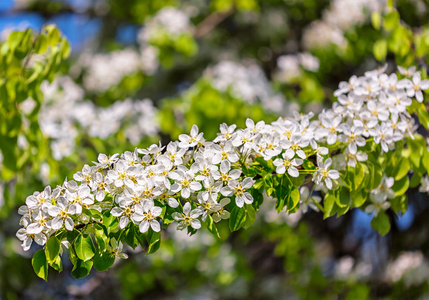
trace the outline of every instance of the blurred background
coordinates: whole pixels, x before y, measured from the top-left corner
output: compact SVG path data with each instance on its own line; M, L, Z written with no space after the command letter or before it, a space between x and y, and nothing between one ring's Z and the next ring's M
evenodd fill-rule
M387 13L387 0L127 0L0 0L0 41L5 42L12 31L30 28L38 32L46 24L55 24L71 45L71 56L59 65L52 79L42 84L43 102L38 111L38 143L34 144L25 134L17 134L16 152L26 156L12 168L6 164L7 155L0 156L0 281L1 299L285 299L429 299L429 249L428 196L415 187L408 191L408 211L399 217L390 212L392 230L383 238L370 228L371 216L356 208L340 218L333 217L323 220L323 214L303 203L297 214L276 213L273 199L266 198L253 227L230 234L227 226L220 226L221 239L217 240L210 233L201 231L191 237L171 228L162 233L164 241L158 252L147 256L140 250L125 249L130 259L118 261L108 272L92 272L87 278L76 280L70 275L72 265L65 260L63 273L50 272L47 283L36 277L31 266L31 258L38 246L24 253L15 235L19 227L17 209L29 195L47 185L56 186L96 158L98 153L115 154L161 141L165 145L196 123L208 140L215 137L221 123L234 124L244 128L246 118L268 122L300 112L319 112L334 101L333 93L340 82L388 63L387 72L395 71L396 65L426 67L426 54L429 47L428 21L429 9L427 0L397 0L394 5L403 26L422 38L421 48L402 50L400 26L391 33L380 27L380 18ZM33 110L36 104L31 97L19 104L23 115ZM383 39L389 40L387 46L378 47Z

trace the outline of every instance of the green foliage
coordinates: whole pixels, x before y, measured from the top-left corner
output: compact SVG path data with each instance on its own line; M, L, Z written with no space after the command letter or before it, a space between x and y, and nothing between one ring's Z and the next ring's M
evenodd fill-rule
M209 81L203 78L196 83L179 98L175 99L166 99L162 102L159 116L162 131L169 134L175 140L181 133L189 131L192 125L196 124L209 140L215 138L221 123L232 124L237 124L238 127L244 127L246 118L251 118L256 122L262 120L266 122L272 121L275 119L273 114L267 114L260 105L256 104L250 105L235 97L229 92L223 93L214 88ZM179 114L183 111L183 115Z
M229 223L230 230L232 231L236 231L240 229L245 224L246 220L246 213L244 208L234 207L231 212Z
M390 231L390 222L388 217L384 212L380 212L377 216L375 216L371 222L371 226L376 230L382 235L384 236L385 235Z
M0 45L0 94L1 101L0 112L2 119L0 126L0 150L5 158L1 174L2 181L6 182L15 179L17 188L24 182L28 182L22 175L38 172L40 167L40 163L47 160L50 155L47 149L46 139L42 134L39 127L38 115L43 99L40 86L44 80L52 81L59 70L61 63L70 55L70 48L67 40L62 37L56 26L48 25L39 33L34 32L30 29L14 32L9 36L6 42ZM21 110L22 102L31 97L36 103L32 111L24 114ZM15 204L12 200L2 207L3 214L16 205ZM28 147L22 148L18 146L18 140L22 136L28 143ZM24 198L23 190L16 188L17 196Z
M0 88L2 119L0 126L0 149L5 157L1 177L6 182L15 181L15 191L6 190L6 207L1 211L3 215L23 200L40 183L35 174L39 171L41 162L48 161L54 181L59 182L83 161L97 160L94 153L116 153L126 148L123 133L119 133L111 142L93 138L89 143L85 137L78 137L80 142L91 145L62 163L52 161L46 138L41 134L37 116L44 98L39 89L43 80L52 81L70 52L67 42L53 26L47 26L40 35L29 31L13 33L0 49ZM131 298L158 282L171 291L180 284L162 270L168 268L187 271L191 282L197 286L201 283L192 264L205 254L198 250L177 250L164 235L150 230L142 235L131 222L124 230L118 229L118 220L107 211L102 214L95 210L85 210L86 215L101 220L86 224L77 231L51 236L44 249L36 252L31 262L37 275L46 280L49 266L58 271L62 270L60 241L66 238L71 241L70 258L73 264L72 276L79 278L87 276L93 267L99 271L108 270L120 255L118 243L125 243L135 249L141 245L147 254L160 251L168 257L174 257L171 262L156 260L142 272L135 264L126 265L119 270L125 296ZM297 100L302 108L307 103L322 103L331 95L329 80L348 69L357 68L373 54L378 61L391 61L393 56L397 63L406 66L426 63L429 44L427 24L417 33L405 23L390 1L391 9L384 13L371 15L372 29L366 24L349 29L344 35L349 45L344 51L335 46L313 49L312 53L319 58L321 64L319 72L304 71L287 83L274 83L290 101ZM266 49L273 58L284 51L284 36L290 37L293 28L290 24L268 34L266 28L259 37L251 24L252 13L260 23L266 11L281 11L286 2L292 13L287 16L288 22L309 23L319 16L326 1L237 1L222 0L210 2L210 8L213 13L238 12L212 35L199 40L189 34L174 37L161 33L150 40L150 44L158 49L161 65L173 75L178 69L182 80L182 68L194 66L190 58L206 62L207 42L220 40L229 27L247 32L249 36L235 33L230 40L238 45L238 53L244 57L261 58ZM380 154L380 147L373 143L368 143L364 150L369 156L369 160L347 168L340 181L334 183L334 189L327 192L320 207L325 218L343 215L355 207L368 208L371 191L378 188L384 175L394 177L394 198L389 200L393 213L405 213L408 203L406 192L410 187L418 187L421 179L429 170L429 153L422 135L416 135L415 139L407 138L406 145L397 142L395 153ZM233 93L217 91L206 78L197 79L193 86L176 98L170 97L161 101L160 121L163 134L173 139L196 123L209 139L213 139L220 123L235 124L242 128L246 119L273 121L278 115L265 112L259 104L247 104ZM211 258L220 254L219 249L232 231L244 241L254 234L238 229L259 228L257 212L266 197L264 193L276 198L276 211L293 213L299 209L301 200L298 189L317 168L310 162L304 166L299 178L295 179L287 175L273 177L274 165L260 158L251 166L242 165L245 176L255 177L256 183L250 191L254 199L253 204L233 208L229 222L215 223L209 214L204 225L218 241L208 251ZM276 241L275 254L284 259L285 269L291 272L300 272L305 269L307 253L312 246L306 229L301 226L295 230L285 226L265 225L260 237ZM351 282L330 285L317 266L312 266L311 272L290 280L303 298L330 299L337 294L346 299L369 298L370 293L367 287ZM106 106L116 99L142 94L140 89L159 84L159 90L154 89L154 94L177 88L165 88L158 79L138 73L124 77L118 86L110 88L106 93L93 95L96 103ZM125 3L110 1L113 14L122 19L142 22L167 5L178 5L178 1L132 1ZM370 224L383 236L390 231L390 220L385 211L381 210ZM409 112L416 115L423 126L429 128L429 116L424 103L414 102ZM218 272L209 281L224 287L238 278L237 272ZM33 111L24 115L19 107L30 96L37 102ZM25 150L17 146L19 136L25 136L30 145ZM237 269L250 273L251 268L242 261L237 261ZM170 210L163 212L165 227L173 221ZM276 63L270 58L259 62L266 70ZM32 58L42 54L41 61ZM200 22L201 15L194 17ZM189 228L191 234L196 232ZM309 285L315 288L308 290Z
M46 258L45 252L43 249L39 249L33 256L32 261L32 265L35 272L37 276L38 276L46 281L47 281L48 271L48 262Z

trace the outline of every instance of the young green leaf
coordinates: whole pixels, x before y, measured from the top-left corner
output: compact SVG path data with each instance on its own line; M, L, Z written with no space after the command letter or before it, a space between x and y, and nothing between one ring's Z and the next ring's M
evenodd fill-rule
M32 259L32 265L35 272L37 276L47 281L48 271L48 264L45 253L43 249L39 249L34 255Z
M86 234L80 234L75 243L75 248L76 254L78 258L85 262L89 260L93 257L95 253L95 249L90 236Z
M109 269L113 264L115 261L115 255L111 254L113 253L105 252L101 253L101 254L97 252L94 257L93 260L93 265L96 270L101 271L105 271Z
M231 231L236 231L240 229L244 224L246 220L246 213L244 208L234 207L231 212L230 217L229 226Z
M72 270L72 276L77 279L87 277L93 266L93 262L92 260L84 261L80 259L76 258L76 261Z
M390 222L388 217L382 210L376 217L375 216L371 222L371 224L372 228L376 230L383 236L387 234L390 230Z
M45 252L48 262L55 262L60 253L61 248L61 244L57 237L54 235L52 235L48 240L45 247Z

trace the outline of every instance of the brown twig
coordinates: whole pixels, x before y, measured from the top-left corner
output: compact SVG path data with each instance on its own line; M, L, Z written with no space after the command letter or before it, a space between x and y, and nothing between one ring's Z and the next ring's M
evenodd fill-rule
M224 12L215 12L211 14L200 23L199 23L194 32L194 36L195 38L199 38L205 35L215 28L215 27L229 16L234 12L234 8Z

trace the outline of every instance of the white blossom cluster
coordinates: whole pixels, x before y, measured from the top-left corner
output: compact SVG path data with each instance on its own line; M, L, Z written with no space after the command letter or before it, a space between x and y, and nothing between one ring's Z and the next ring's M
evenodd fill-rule
M84 70L83 75L83 81L85 89L95 93L106 92L112 86L118 85L124 77L140 72L146 75L153 75L159 68L158 48L151 44L156 44L156 39L163 37L168 37L168 39L176 39L185 33L192 34L193 28L189 20L189 16L177 9L172 7L165 7L158 12L153 19L148 19L144 24L138 35L139 50L131 47L106 53L99 53L95 54L88 52L84 52L80 57L76 66L72 68L74 73L78 74Z
M423 283L429 274L429 267L428 263L423 254L419 251L409 251L401 253L394 261L389 262L385 272L385 276L388 281L392 282L396 282L402 279L407 286L416 285Z
M334 144L337 140L347 144L346 155L346 163L350 166L355 166L358 161L367 161L367 154L357 149L366 145L366 139L372 138L375 143L381 145L381 153L390 151L394 143L401 140L408 135L412 136L417 127L414 123L414 119L409 115L406 109L412 102L412 97L419 102L423 101L422 90L429 89L429 80L421 80L421 74L413 67L406 69L398 66L399 72L406 77L400 81L395 73L388 75L384 73L387 66L383 68L365 73L362 77L352 76L348 82L341 82L333 95L338 96L338 103L334 103L333 109L322 112L319 116L327 136L327 144ZM394 198L392 187L394 183L393 177L383 176L380 185L370 193L372 203L366 207L365 211L369 213L373 212L377 215L380 210L387 210L390 206L388 199ZM349 123L341 123L346 119Z
M151 75L157 70L159 63L157 56L157 50L150 46L142 48L140 52L130 47L120 50L113 51L108 53L101 53L95 54L87 52L82 53L72 71L77 74L84 69L83 84L86 90L96 93L105 92L112 86L118 85L122 81L124 77L134 74L141 71L145 74ZM109 77L105 75L109 73Z
M156 39L160 36L167 34L171 38L179 37L180 35L192 32L193 28L188 15L183 11L179 10L176 8L167 6L162 9L151 19L145 22L144 26L143 26L138 35L138 39L141 44L145 44L150 43L151 40Z
M303 41L304 47L307 49L312 49L318 47L325 47L332 43L343 49L347 46L347 42L344 36L343 32L348 30L353 26L362 24L366 22L372 12L381 12L385 6L386 0L334 0L328 8L328 9L324 11L322 19L314 22L307 27L304 32Z
M221 92L230 91L234 97L240 98L251 104L259 102L261 103L265 110L270 111L286 113L288 109L286 101L283 95L275 92L272 87L261 68L255 64L245 65L231 61L225 60L210 68L205 71L205 76L210 79L213 86Z
M88 132L89 136L105 139L124 129L125 135L131 143L136 144L145 136L155 136L159 130L159 125L155 119L156 109L151 101L147 99L143 100L130 100L118 101L108 107L103 108L97 106L92 102L84 100L84 91L77 85L73 81L70 77L62 77L57 79L51 84L44 82L41 87L44 94L45 100L42 106L39 116L40 127L45 136L51 139L51 146L54 158L58 160L69 155L75 151L75 141L81 130ZM30 100L23 103L22 111L31 111L35 101Z
M277 60L277 66L280 71L276 74L276 78L281 81L285 81L287 82L294 78L298 77L302 72L301 67L306 70L314 72L318 71L320 63L317 57L315 57L307 52L303 52L305 53L300 53L296 55L286 55L280 56Z
M413 131L413 120L406 111L406 107L412 103L410 97L416 97L418 102L422 100L421 91L429 87L429 80L421 80L420 73L413 74L413 70L399 69L413 78L399 80L395 74L386 75L383 68L365 73L362 77L353 76L349 82L341 82L335 93L339 98L332 108L322 112L316 120L311 120L313 114L302 115L296 114L294 118L280 118L269 125L262 121L255 124L251 119L246 120L246 129L237 129L235 125L222 124L218 135L212 142L206 141L196 125L192 127L190 135L181 134L178 141L170 142L166 147L154 144L147 148L110 156L100 154L94 166L85 165L81 172L75 174L72 181L68 181L53 190L49 187L26 198L26 204L19 209L22 227L17 234L25 249L29 248L33 240L43 245L51 233L60 229L72 230L76 224L85 224L91 220L97 222L87 211L93 210L102 211L109 210L119 221L119 228L124 229L130 221L139 226L140 232L161 230L163 208L168 206L176 210L172 215L180 230L189 226L198 230L209 215L217 222L230 216L225 207L231 202L238 207L253 203L254 199L250 191L255 182L254 178L245 176L242 170L244 166L251 168L257 158L272 162L275 167L275 173L294 177L311 174L317 189L332 189L341 175L333 167L327 146L336 144L335 149L344 149L348 165L355 166L357 161L364 161L368 156L358 148L365 146L368 138L381 145L381 152L390 151L394 143ZM390 199L391 178L384 178L379 188L371 192L377 201ZM320 200L309 201L310 192L301 190L307 206ZM309 157L315 157L316 170L306 169L306 165L313 164Z

